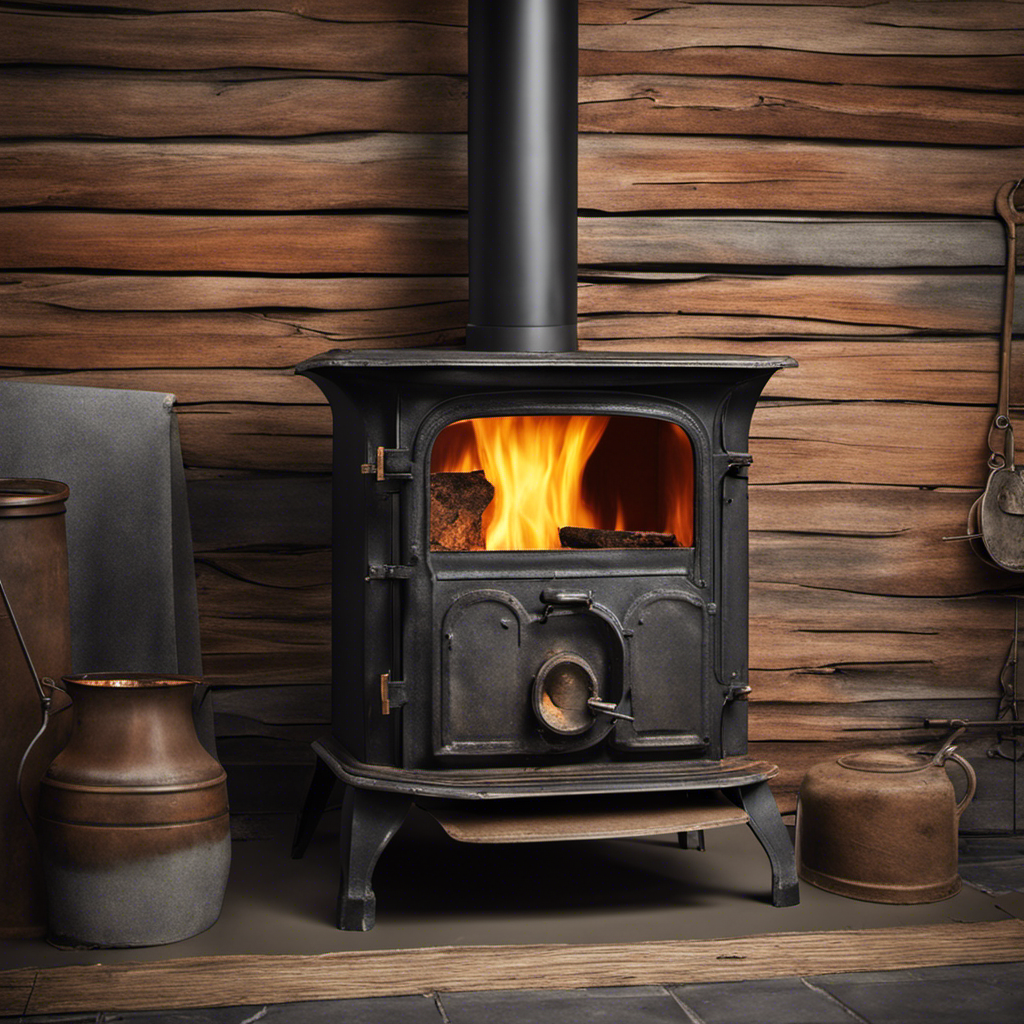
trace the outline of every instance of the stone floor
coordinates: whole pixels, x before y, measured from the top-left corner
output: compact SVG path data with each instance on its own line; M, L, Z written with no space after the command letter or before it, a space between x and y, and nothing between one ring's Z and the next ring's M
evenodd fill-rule
M844 1024L1016 1024L1024 1020L1024 963L947 967L710 984L562 990L531 990L472 992L167 1011L73 1014L21 1017L32 1024L232 1024L428 1024L596 1024Z
M0 966L12 967L170 959L215 954L302 953L423 946L557 942L623 942L970 921L1024 919L1024 839L966 842L963 853L963 875L980 880L947 902L915 907L891 907L846 899L803 885L801 906L777 910L769 905L769 865L747 828L708 832L707 852L680 851L670 838L487 848L453 843L426 816L412 820L383 855L375 877L379 924L369 933L339 933L332 922L337 872L335 838L322 832L303 861L289 860L284 825L275 839L235 843L231 882L220 921L206 933L175 945L145 949L75 952L55 949L38 940L0 944ZM827 1024L856 1021L872 1024L1024 1024L1024 948L1020 962L724 983L569 990L517 990L125 1013L85 1013L19 1018L26 1021L146 1024L253 1024L257 1021L356 1024L559 1024L573 1022L729 1024Z

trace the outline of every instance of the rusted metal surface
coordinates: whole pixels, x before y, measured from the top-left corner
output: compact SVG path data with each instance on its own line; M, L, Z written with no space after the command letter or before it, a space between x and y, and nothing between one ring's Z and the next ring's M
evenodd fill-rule
M74 727L70 743L51 765L40 786L39 827L48 896L50 938L55 944L82 947L139 946L177 941L210 927L219 915L230 859L230 840L225 771L201 746L192 720L191 701L197 679L171 676L87 676L64 677L74 705Z
M948 746L936 754L883 749L856 752L812 767L803 780L798 800L796 849L799 877L829 892L873 902L906 904L934 902L954 895L962 886L957 870L958 820L974 794L977 779L969 763ZM959 803L944 766L949 759L957 763L967 776L967 791Z
M0 860L0 936L41 935L45 929L46 912L38 852L32 827L22 803L34 814L40 776L66 740L70 723L67 697L58 692L54 695L46 728L25 759L18 792L19 764L43 723L42 706L35 676L59 678L71 668L68 569L64 516L68 487L61 482L32 479L0 479L0 577L8 602L0 602Z

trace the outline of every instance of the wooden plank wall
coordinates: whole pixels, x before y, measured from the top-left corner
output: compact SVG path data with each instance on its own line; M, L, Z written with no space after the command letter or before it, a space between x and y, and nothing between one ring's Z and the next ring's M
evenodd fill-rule
M985 435L995 396L1004 246L992 199L1000 183L1024 174L1024 2L972 2L580 0L580 338L586 349L790 353L801 368L778 374L752 424L752 748L781 764L778 794L788 808L805 767L833 752L889 740L919 741L923 714L993 714L1013 621L1012 578L986 569L957 541L985 474ZM192 503L206 676L216 687L221 752L235 779L258 775L258 796L241 796L241 810L284 810L296 799L294 783L274 785L267 765L303 764L327 714L329 416L314 385L290 375L292 364L325 348L433 345L459 340L466 315L465 0L143 0L16 3L0 1L0 362L4 374L62 383L176 392ZM990 760L973 820L978 827L1013 828L1013 788L1009 763Z

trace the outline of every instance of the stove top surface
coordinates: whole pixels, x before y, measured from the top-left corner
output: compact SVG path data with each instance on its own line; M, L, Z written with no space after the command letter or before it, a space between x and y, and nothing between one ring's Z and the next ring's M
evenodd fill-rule
M398 368L424 370L446 370L463 368L508 370L549 368L554 369L655 368L708 370L721 369L769 371L798 366L797 361L788 356L765 356L730 354L675 353L629 353L598 351L585 351L550 353L477 351L459 347L432 347L413 349L351 350L333 349L301 362L294 371L299 374L328 368L345 369L367 368L372 369Z

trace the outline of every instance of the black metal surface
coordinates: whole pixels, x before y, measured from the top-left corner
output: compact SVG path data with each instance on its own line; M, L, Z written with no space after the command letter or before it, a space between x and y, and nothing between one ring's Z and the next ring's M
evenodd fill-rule
M704 759L640 760L474 768L454 767L443 770L425 770L366 764L352 757L334 736L326 736L311 745L318 758L344 783L355 788L407 794L413 797L484 801L553 796L581 796L599 794L733 789L752 785L772 779L779 773L776 765L743 755L716 761Z
M577 84L578 18L576 0L469 0L469 196L470 314L466 340L472 348L507 351L568 351L576 349L577 223Z
M578 353L561 356L461 353L432 360L429 353L327 353L300 366L328 394L335 412L334 728L352 757L365 763L441 771L449 760L517 764L546 759L615 763L628 755L719 759L746 752L745 702L733 699L746 684L746 480L748 424L757 398L772 372L793 362L787 358L664 356L651 360ZM482 416L539 414L643 415L681 426L691 441L695 472L694 545L686 548L476 552L443 552L430 550L430 462L433 442L454 421ZM531 685L541 665L560 650L586 658L601 677L601 696L621 704L635 724L597 715L593 728L579 736L559 736L541 726L530 707ZM405 706L384 715L379 678L385 673L404 682ZM587 592L593 606L566 604L548 613L552 592Z

